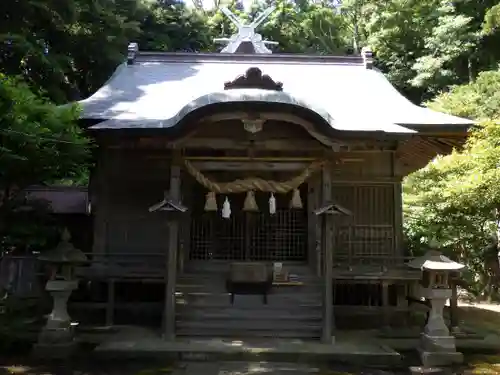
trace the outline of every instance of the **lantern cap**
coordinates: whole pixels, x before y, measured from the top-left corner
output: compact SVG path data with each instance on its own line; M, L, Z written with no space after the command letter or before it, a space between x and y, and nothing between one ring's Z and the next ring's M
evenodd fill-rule
M51 250L46 252L39 257L39 260L54 263L81 263L87 261L86 255L80 250L74 247L74 246L70 241L71 237L70 233L66 227L62 233L61 240L55 248Z
M441 252L434 250L429 250L425 255L416 258L407 263L410 268L417 269L455 271L465 268L465 265L458 263L445 256Z

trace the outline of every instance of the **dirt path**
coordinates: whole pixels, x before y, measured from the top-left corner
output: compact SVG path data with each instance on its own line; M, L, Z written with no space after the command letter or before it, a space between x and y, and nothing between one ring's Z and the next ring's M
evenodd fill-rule
M500 304L480 303L471 303L463 302L459 301L458 306L461 307L472 307L484 310L486 310L500 313Z

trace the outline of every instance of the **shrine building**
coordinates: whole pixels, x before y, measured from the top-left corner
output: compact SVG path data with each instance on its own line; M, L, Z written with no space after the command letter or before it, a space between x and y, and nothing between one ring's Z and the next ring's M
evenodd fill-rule
M187 337L279 337L331 341L337 331L355 326L377 327L395 324L408 308L407 294L421 273L406 267L407 255L402 236L402 178L425 165L438 154L445 154L464 143L471 121L417 106L400 94L374 65L371 51L366 47L359 56L317 56L271 53L272 45L254 31L269 12L248 26L233 18L239 29L220 53L147 52L134 42L129 45L127 58L97 92L79 103L82 109L81 120L98 145L89 191L94 236L90 265L80 270L80 276L93 282L90 291L76 293L71 309L81 322L112 325L142 324L166 338Z

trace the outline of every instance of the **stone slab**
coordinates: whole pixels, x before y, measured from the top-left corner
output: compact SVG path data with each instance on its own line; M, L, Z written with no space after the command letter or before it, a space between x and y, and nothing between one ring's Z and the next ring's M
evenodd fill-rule
M119 340L110 340L99 345L94 351L94 355L109 357L160 357L175 360L194 362L241 361L260 361L306 363L324 364L333 362L382 367L400 365L402 361L402 356L390 348L372 341L366 338L363 340L338 337L334 344L323 344L315 341L289 340L270 340L260 341L221 339L180 339L173 341L166 341L158 337L148 337L126 338L122 336Z
M76 354L78 346L76 341L74 342L65 343L59 344L50 344L36 343L33 347L33 355L35 358L48 359L65 359L70 357Z
M451 366L463 363L464 358L462 353L458 352L430 352L420 351L420 356L423 366L426 367Z
M189 362L174 371L172 375L241 375L245 374L260 375L312 375L320 373L320 368L304 364L280 362L275 362L271 363L262 361L258 362L213 362L209 363L195 362Z

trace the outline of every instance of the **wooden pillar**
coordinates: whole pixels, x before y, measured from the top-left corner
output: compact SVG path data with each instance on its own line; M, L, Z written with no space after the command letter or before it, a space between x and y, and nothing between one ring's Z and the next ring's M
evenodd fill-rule
M322 216L322 250L324 261L324 296L323 303L324 305L322 341L325 343L331 343L334 323L333 318L333 262L333 216L327 214ZM324 167L322 171L322 196L323 204L331 201L332 197L331 174L329 167Z
M166 270L167 268L165 295L165 306L164 317L165 321L164 326L164 340L171 340L175 339L175 297L177 273L178 239L179 225L177 213L171 212L169 218L168 226L169 232L169 238L166 259ZM170 199L175 202L180 202L181 175L180 166L172 163L170 178Z
M93 205L92 210L94 214L93 229L94 233L93 248L93 255L103 255L107 253L107 226L110 212L109 207L110 191L109 170L116 167L116 159L115 155L116 151L111 151L103 145L97 152L97 161L96 166L92 172L90 190L91 204Z
M309 266L311 267L314 272L316 272L318 261L316 254L316 239L314 235L312 235L316 233L316 216L313 211L317 208L315 203L315 188L314 184L313 179L310 180L307 187L307 210L308 208L307 217L308 243L307 247L308 249L308 255L307 257Z
M398 161L395 153L393 152L391 156L392 177L396 179L393 185L393 204L394 222L393 226L394 232L394 237L393 250L395 255L400 256L404 255L403 252L402 242L403 240L403 213L402 190L402 186L400 165Z
M394 204L394 254L401 256L403 251L402 243L403 237L403 213L402 190L402 183L403 182L399 181L393 184Z
M189 256L191 245L191 211L189 210L185 212L181 220L182 226L180 230L181 239L179 245L180 247L178 263L179 264L178 271L182 274L184 270L186 262L189 260ZM182 200L184 204L188 204L189 207L192 207L192 197L187 194L182 195ZM191 191L192 187L190 182L188 183L184 180L182 183L183 191Z
M388 281L384 280L381 285L382 289L382 297L383 319L383 323L384 327L386 327L390 326L390 313L389 308L390 310L389 301L389 285L390 285Z

